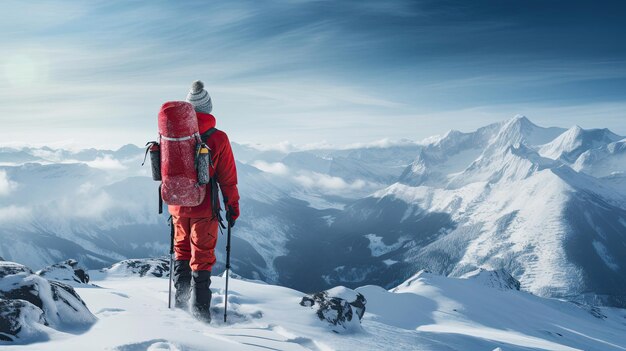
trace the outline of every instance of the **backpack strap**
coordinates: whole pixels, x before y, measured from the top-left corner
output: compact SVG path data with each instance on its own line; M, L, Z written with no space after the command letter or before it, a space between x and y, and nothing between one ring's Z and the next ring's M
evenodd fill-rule
M221 215L221 211L219 197L219 187L217 181L214 177L211 177L209 186L211 187L212 199L211 199L213 215L217 220L221 227L226 228L223 223L223 219ZM200 135L202 142L206 144L209 137L213 134L219 130L213 127ZM213 167L212 159L210 159L210 167Z
M211 135L217 131L218 131L218 129L213 127L214 128L211 128L202 134L201 135L202 142L206 143L208 139Z

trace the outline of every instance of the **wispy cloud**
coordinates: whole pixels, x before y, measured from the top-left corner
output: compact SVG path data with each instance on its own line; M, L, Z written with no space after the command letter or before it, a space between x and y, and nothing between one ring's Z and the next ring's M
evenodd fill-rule
M367 185L372 185L363 180L358 179L351 182L348 182L342 178L313 172L310 174L301 174L294 177L294 180L302 186L306 188L317 190L323 193L336 191L347 192L364 189Z
M252 165L262 171L281 178L287 184L294 184L297 189L311 191L318 193L325 194L352 196L355 192L365 192L372 191L381 185L373 183L360 179L349 181L340 177L302 169L297 169L293 170L282 162L268 162L257 160L252 163Z
M87 165L93 168L108 170L123 170L128 168L118 160L108 155L103 157L99 157L92 161L86 162Z
M253 163L252 165L257 168L264 172L279 175L285 175L289 174L289 168L285 164L280 162L272 163L267 162L259 160Z

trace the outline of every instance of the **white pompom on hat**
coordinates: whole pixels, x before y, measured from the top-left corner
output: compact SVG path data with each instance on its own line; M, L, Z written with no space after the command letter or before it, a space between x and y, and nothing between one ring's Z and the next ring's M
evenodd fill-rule
M201 80L197 80L192 83L192 86L185 100L190 103L194 106L196 112L211 113L212 109L212 103L211 98L207 91L204 88L204 84Z

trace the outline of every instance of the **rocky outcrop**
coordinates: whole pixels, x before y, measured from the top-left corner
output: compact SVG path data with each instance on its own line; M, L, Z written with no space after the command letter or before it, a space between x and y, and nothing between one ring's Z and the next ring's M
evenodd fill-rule
M37 272L37 274L49 280L81 284L87 284L89 281L89 276L85 268L81 267L76 260L70 259L63 262L58 263L45 268Z
M321 320L326 322L331 326L333 331L338 332L356 330L360 329L360 322L365 312L366 299L363 295L345 287L341 286L332 289L305 296L301 299L300 306L309 307L315 310L317 317Z
M96 321L96 317L91 313L84 302L71 286L54 280L50 281L39 275L33 273L28 267L12 262L2 261L0 267L0 340L7 342L17 342L26 343L36 341L36 336L42 334L41 324L59 330L69 329L75 331L90 327Z
M2 279L9 276L18 274L22 273L29 274L27 275L33 274L33 271L29 268L23 265L17 263L6 261L2 261L0 264L0 279Z
M143 259L129 259L117 263L108 268L103 269L102 272L113 275L130 276L136 276L143 277L147 276L160 277L169 277L169 258L145 258Z
M39 330L36 325L48 325L42 310L31 303L23 300L4 300L0 299L0 342L11 342L27 339L31 340L44 334Z

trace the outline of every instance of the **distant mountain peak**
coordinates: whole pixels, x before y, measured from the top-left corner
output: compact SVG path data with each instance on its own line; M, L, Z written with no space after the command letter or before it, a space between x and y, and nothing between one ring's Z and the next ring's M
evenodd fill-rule
M133 151L141 147L134 144L130 144L130 143L122 146L118 149L115 151L119 152L122 151L133 150Z
M451 129L447 131L442 138L446 138L451 137L457 135L464 134L458 130L454 129Z
M535 125L524 115L518 114L517 115L510 119L510 121L514 121L520 123L527 123Z
M552 140L565 131L565 129L552 127L546 128L533 124L526 116L519 115L506 121L495 135L489 148L492 152L496 152L516 143L522 143L533 146L544 144Z
M506 121L503 125L502 130L516 130L522 133L527 132L532 132L533 129L537 128L541 128L529 120L526 116L520 115L516 115L516 116Z
M579 156L587 150L597 148L620 140L622 137L612 132L607 128L601 129L584 129L578 125L574 125L549 143L542 146L539 152L542 156L554 159L560 159L573 164Z

